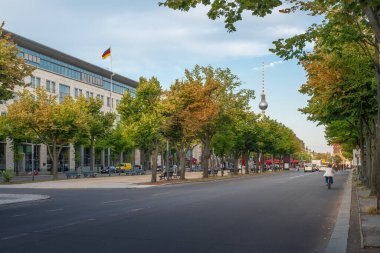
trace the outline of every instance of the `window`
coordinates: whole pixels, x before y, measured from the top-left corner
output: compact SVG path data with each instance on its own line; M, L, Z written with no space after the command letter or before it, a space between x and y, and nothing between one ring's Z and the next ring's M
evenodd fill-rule
M64 99L66 96L70 96L70 87L66 85L62 84L59 84L59 102L61 103Z
M79 96L82 96L82 89L79 89Z
M51 83L51 92L54 93L55 93L55 83L53 80Z
M93 98L94 96L93 92L90 92L90 97Z
M36 83L35 84L36 88L40 88L41 79L39 78L37 78L35 79Z
M35 88L35 77L31 76L31 88Z
M88 100L90 96L90 92L88 91L86 91L86 97Z
M109 97L107 97L107 107L110 107L111 105L111 98Z
M79 89L77 88L75 88L74 96L76 99L79 95Z
M46 91L49 92L51 91L51 85L49 80L46 80Z

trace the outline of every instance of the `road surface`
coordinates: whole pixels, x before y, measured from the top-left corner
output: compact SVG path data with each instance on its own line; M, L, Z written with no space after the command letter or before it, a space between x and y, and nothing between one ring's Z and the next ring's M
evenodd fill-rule
M192 253L205 252L209 253L272 252L291 253L324 252L326 248L334 226L345 184L348 178L348 172L336 173L334 185L331 190L327 190L321 173L288 172L284 173L211 182L164 186L142 189L83 189L79 190L25 189L1 189L1 193L22 193L47 194L51 196L49 200L0 206L0 252L8 253L17 252L41 253L48 252L139 252Z

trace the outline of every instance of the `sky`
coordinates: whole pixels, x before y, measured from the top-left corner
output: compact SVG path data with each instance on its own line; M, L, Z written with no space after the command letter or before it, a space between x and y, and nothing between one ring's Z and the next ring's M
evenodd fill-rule
M260 98L262 74L261 67L263 61L265 65L265 88L266 98L269 105L266 115L283 123L294 131L298 137L304 141L307 147L317 152L331 152L331 148L327 144L324 137L324 127L309 121L298 109L306 106L308 97L297 92L301 85L306 82L306 75L302 67L295 60L285 61L270 52L273 41L303 33L310 24L320 21L316 18L301 14L280 14L277 9L270 15L264 18L254 17L248 13L244 13L243 20L236 24L237 32L228 33L222 20L211 21L206 15L208 8L201 6L188 12L181 12L158 6L158 0L110 0L106 1L92 0L32 0L1 0L0 21L5 20L5 29L96 65L109 69L110 61L101 59L102 53L111 46L112 54L112 71L137 81L140 76L150 77L155 76L159 79L163 88L167 89L177 79L183 78L185 69L191 69L196 65L229 68L239 77L242 83L241 88L255 90L256 98L251 104L253 112L260 112L258 106Z

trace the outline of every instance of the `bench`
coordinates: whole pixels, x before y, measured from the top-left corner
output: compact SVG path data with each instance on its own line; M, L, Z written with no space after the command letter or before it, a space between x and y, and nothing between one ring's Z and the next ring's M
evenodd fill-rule
M132 176L136 174L134 170L126 170L125 172L126 174L124 175L128 176L128 175Z
M98 174L92 171L82 171L83 176L86 178L91 177L95 178L97 175Z
M208 175L211 175L216 176L218 174L219 170L208 170Z
M67 178L67 179L74 178L80 178L81 175L77 172L75 171L67 171L69 172L65 172L65 174Z
M162 179L167 177L167 173L165 170L165 172L159 175L160 179L161 181ZM173 171L169 171L169 178L173 178L174 171L173 173Z

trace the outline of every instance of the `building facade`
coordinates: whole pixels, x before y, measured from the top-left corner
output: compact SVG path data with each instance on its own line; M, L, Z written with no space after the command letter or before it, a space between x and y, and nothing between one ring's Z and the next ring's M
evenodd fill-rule
M102 110L105 112L113 112L117 113L116 109L124 93L128 91L134 96L137 86L137 82L123 76L117 74L56 50L8 31L4 31L5 34L9 34L20 50L19 56L24 58L27 63L37 68L30 77L26 77L24 81L31 84L27 89L31 91L38 87L43 87L48 92L56 96L60 103L67 95L76 98L82 95L88 98L100 98L103 102ZM21 156L17 160L18 171L23 172L29 172L34 169L38 169L42 172L48 172L51 168L51 160L47 153L47 149L45 145L24 142L19 147ZM73 170L80 166L88 166L90 162L89 160L90 152L89 148L81 147L76 148L71 144L63 149L60 156L58 165L59 171L69 170ZM0 140L0 169L6 169L13 170L16 166L12 147L13 143L9 140ZM118 162L124 162L128 159L126 154L112 154L110 149L96 151L95 163L98 168L102 166L106 167ZM17 92L21 91L21 88L16 88L14 98L7 101L0 101L0 114L7 114L7 105L12 103L18 99ZM133 152L133 156L139 157L139 152ZM135 159L135 157L129 157L129 159ZM117 114L117 121L119 117Z

